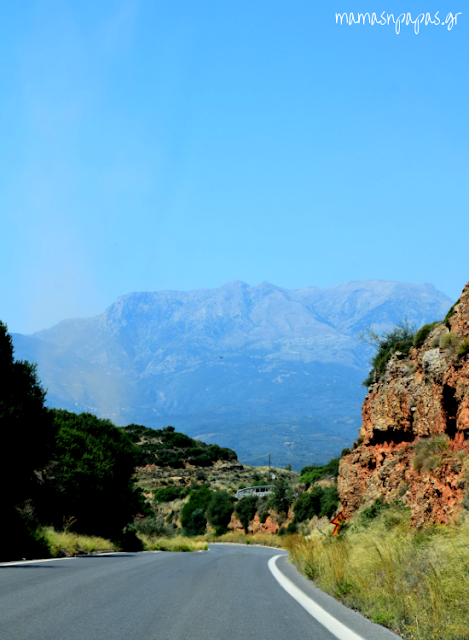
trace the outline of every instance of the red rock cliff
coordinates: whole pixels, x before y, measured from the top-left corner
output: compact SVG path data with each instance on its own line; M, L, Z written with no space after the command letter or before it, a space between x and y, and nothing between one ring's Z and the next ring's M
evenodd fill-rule
M338 487L345 517L349 517L361 506L371 503L380 495L387 501L402 499L411 507L413 525L419 526L431 522L447 523L455 520L461 511L465 493L469 485L468 462L469 423L469 282L464 289L454 314L447 321L449 328L442 323L434 328L420 347L411 349L409 356L397 352L392 357L379 381L370 387L362 408L363 420L357 447L340 461Z

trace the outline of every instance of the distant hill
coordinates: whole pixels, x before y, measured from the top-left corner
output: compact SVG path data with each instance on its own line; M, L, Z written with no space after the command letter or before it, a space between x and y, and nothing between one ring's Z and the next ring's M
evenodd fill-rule
M39 374L49 391L48 404L74 411L88 410L121 424L138 423L157 428L169 423L194 437L236 449L241 461L265 465L269 450L276 466L291 462L296 469L313 462L324 463L351 444L360 423L360 408L365 392L360 383L366 377L371 350L356 339L356 333L370 324L379 333L405 318L419 326L443 317L453 302L431 284L410 284L375 280L350 282L329 288L310 287L291 291L265 282L255 287L236 280L216 289L185 292L169 291L130 294L120 297L101 315L91 318L65 320L51 328L27 337L14 334L16 357L37 361Z

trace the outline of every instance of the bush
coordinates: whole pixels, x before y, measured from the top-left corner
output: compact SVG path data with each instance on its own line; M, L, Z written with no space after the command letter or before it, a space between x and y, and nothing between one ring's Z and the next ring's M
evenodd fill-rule
M337 485L333 485L328 487L314 486L310 493L306 492L302 494L293 507L295 515L295 522L301 522L312 519L315 515L321 517L326 516L330 518L336 511L339 500L337 489Z
M419 348L425 341L431 332L440 322L437 321L430 324L425 324L419 329L415 335L413 342L414 347Z
M369 375L362 384L368 387L384 373L388 362L394 352L399 351L407 355L414 344L415 327L406 320L397 324L391 331L383 333L381 336L377 334L369 328L363 332L358 336L361 340L373 346L377 351L375 355L371 360L372 368Z
M181 526L185 529L190 525L192 514L197 510L201 510L205 512L210 502L214 492L211 492L206 485L202 485L191 491L189 501L184 506L181 511L181 519L180 517Z
M159 503L170 502L177 499L181 499L185 497L189 494L190 490L188 487L170 485L166 487L161 488L155 491L153 497L153 501Z
M288 534L293 534L297 533L298 528L296 523L295 522L291 522L287 527L286 532Z
M48 502L42 505L39 511L42 522L53 525L57 529L62 527L64 519L72 516L76 519L75 528L77 532L101 536L118 541L125 526L134 519L136 513L152 513L146 505L141 492L134 484L133 476L136 464L137 450L124 431L116 427L108 420L102 420L89 413L76 414L63 410L50 410L58 430L54 453L55 464L50 473L54 476L49 485Z
M159 518L155 517L148 517L147 519L142 521L138 522L134 525L137 532L148 536L155 537L171 537L175 534L174 529Z
M390 505L384 501L384 500L380 495L373 504L363 510L360 515L360 519L363 525L367 526L369 522L373 520L379 516L384 510L388 509Z
M326 465L319 466L315 464L302 468L299 480L300 483L307 484L308 486L318 481L318 480L329 476L334 477L338 477L340 458L330 460ZM350 449L346 451L350 453Z
M227 491L222 490L214 492L206 510L207 517L210 524L216 528L216 535L221 535L227 532L227 526L229 523L234 509L233 504L233 500Z
M449 437L445 434L440 434L431 438L422 438L414 444L415 455L412 462L414 467L417 471L425 470L429 471L434 470L440 466L442 461L442 454L448 449L450 442Z
M440 336L439 345L442 350L450 349L448 350L454 351L458 350L461 343L460 337L453 333L449 332Z
M251 520L253 519L257 509L258 499L254 496L248 496L238 501L235 507L235 511L246 533L248 533L248 527Z
M278 479L274 484L273 493L269 501L275 509L279 514L284 513L288 513L289 508L294 499L293 493L285 480L286 479Z
M321 507L320 516L327 516L329 519L333 516L337 509L339 498L337 489L337 485L333 485L324 488L324 492L321 501Z
M323 490L321 486L317 486L312 489L312 491L303 493L298 499L294 505L295 520L298 522L302 522L306 520L310 520L314 516L319 514L321 510L321 499L323 495Z
M184 533L189 536L195 536L204 534L206 529L207 519L203 509L197 509L192 512L189 520L186 524L184 528Z
M456 306L460 303L460 299L458 299L452 306L448 312L444 319L444 323L447 328L450 329L450 325L449 321L451 317L455 315L456 311Z
M468 338L464 338L459 346L458 355L462 357L469 353L469 340Z

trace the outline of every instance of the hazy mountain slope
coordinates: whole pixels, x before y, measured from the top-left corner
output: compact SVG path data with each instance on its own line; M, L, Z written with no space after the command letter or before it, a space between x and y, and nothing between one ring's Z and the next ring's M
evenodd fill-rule
M378 330L389 328L405 317L419 325L443 317L453 301L432 286L380 281L351 282L327 289L313 287L289 291L265 282L255 287L236 280L217 289L186 292L166 291L150 293L132 293L121 297L101 315L93 318L66 320L33 336L54 344L93 366L128 385L132 381L137 397L125 393L118 412L120 422L140 421L152 426L160 426L169 421L192 435L211 433L218 444L235 447L241 456L265 452L274 446L279 463L300 456L302 450L324 452L324 443L338 437L336 449L349 443L357 430L364 391L360 384L368 369L369 349L355 338L356 332L371 324ZM318 448L309 442L314 434L323 444ZM98 413L104 416L110 407L107 403ZM261 423L265 426L254 433L252 427ZM55 375L52 367L47 374L53 382ZM282 434L277 444L276 429Z
M12 334L16 359L24 359L38 363L38 375L47 391L47 405L56 408L64 408L77 412L90 411L117 421L121 418L122 408L136 403L138 396L132 384L122 379L118 379L103 371L98 367L76 356L72 353L51 343L32 337L19 334Z

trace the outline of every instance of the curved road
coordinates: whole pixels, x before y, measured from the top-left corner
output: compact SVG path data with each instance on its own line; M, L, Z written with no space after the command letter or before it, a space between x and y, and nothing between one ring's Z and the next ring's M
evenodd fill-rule
M114 554L45 561L0 564L0 640L213 640L246 640L250 638L262 640L388 640L399 637L339 604L301 576L289 562L285 552L271 548L231 545L211 545L209 551L194 553L158 553Z

